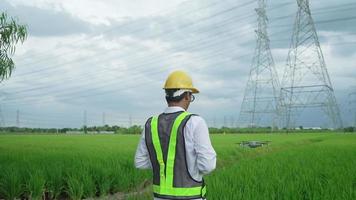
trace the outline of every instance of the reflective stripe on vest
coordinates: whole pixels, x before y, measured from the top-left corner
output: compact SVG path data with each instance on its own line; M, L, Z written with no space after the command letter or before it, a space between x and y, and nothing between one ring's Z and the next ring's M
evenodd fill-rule
M184 119L191 114L187 112L182 112L175 120L172 127L170 136L169 140L167 158L166 165L165 165L161 146L158 131L158 117L156 116L152 118L151 123L151 128L152 138L154 149L156 153L160 169L160 185L153 185L153 192L161 195L178 196L176 197L183 196L196 196L200 195L205 196L206 191L206 187L178 188L173 186L174 174L174 166L176 151L177 139L177 135L178 129ZM166 175L165 172L165 167L166 169Z

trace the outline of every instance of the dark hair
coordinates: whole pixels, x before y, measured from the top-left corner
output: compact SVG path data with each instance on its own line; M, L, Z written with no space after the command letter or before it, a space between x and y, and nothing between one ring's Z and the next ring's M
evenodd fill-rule
M167 102L169 103L170 102L179 102L186 96L188 92L185 92L179 96L174 97L173 94L174 96L174 92L178 91L180 89L166 89L165 91L166 95L165 97Z

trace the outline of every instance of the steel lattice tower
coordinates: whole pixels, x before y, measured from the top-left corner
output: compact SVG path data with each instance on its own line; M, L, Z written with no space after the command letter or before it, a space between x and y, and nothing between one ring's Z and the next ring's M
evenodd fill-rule
M1 104L0 107L0 127L4 127L5 125L5 121L2 113Z
M354 128L354 131L356 131L356 92L352 92L354 93L350 93L348 97L349 97L349 105L351 116L353 117L353 121L351 122L351 126L355 127Z
M249 77L245 91L238 121L240 127L257 127L268 126L275 127L277 106L278 102L278 90L280 89L278 76L276 72L274 62L270 48L270 42L267 31L267 27L268 19L266 15L266 0L258 0L258 8L255 9L258 16L258 29L255 31L257 35L257 40L256 47L250 71Z
M298 8L295 21L291 45L288 55L287 64L281 83L282 86L280 94L280 115L282 118L282 125L288 129L294 128L296 120L303 110L307 108L319 108L324 112L334 128L342 128L342 122L338 105L337 106L335 95L325 63L324 59L309 6L309 0L297 0Z

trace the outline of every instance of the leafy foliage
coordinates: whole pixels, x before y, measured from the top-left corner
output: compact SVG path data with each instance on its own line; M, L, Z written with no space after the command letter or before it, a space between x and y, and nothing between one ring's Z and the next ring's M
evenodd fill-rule
M25 25L19 25L15 19L13 18L9 18L7 14L5 13L1 13L0 16L0 82L7 78L11 76L11 74L15 66L13 60L9 57L15 53L16 45L19 41L23 43L27 37L27 30Z

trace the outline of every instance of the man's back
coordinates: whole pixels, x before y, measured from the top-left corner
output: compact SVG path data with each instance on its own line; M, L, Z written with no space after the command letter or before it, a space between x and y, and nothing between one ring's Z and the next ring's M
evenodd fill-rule
M193 115L186 121L183 131L183 135L185 152L185 157L186 167L189 174L192 179L198 182L203 181L203 175L207 174L214 170L216 165L216 154L211 144L209 136L208 128L203 118L199 116ZM142 134L141 140L138 146L135 157L135 167L142 169L147 169L152 168L152 163L146 143L145 133L146 129L145 129ZM164 112L164 114L172 114L184 111L184 109L180 107L168 107ZM159 198L155 198L156 200L161 199Z

